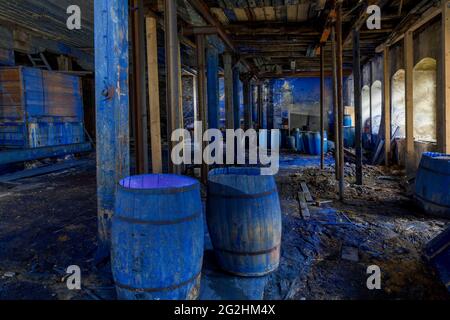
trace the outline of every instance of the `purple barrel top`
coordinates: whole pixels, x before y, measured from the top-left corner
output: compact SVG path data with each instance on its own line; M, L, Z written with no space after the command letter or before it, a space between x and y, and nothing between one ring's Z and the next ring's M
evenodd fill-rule
M144 190L174 189L187 187L195 185L199 182L195 179L183 176L168 174L150 174L148 175L141 175L128 177L124 179L119 182L120 186L127 189Z

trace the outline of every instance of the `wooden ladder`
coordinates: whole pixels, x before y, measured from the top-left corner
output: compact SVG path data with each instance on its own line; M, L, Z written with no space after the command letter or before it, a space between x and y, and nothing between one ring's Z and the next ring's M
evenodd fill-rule
M33 65L33 67L42 69L51 70L53 70L52 69L47 60L42 52L35 54L29 54L27 55L30 61Z

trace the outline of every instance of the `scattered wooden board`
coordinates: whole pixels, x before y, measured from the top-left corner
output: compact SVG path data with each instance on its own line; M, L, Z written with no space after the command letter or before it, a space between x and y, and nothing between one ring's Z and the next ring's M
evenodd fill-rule
M305 220L309 220L311 217L306 199L305 193L303 192L299 192L298 194L298 198L301 212L302 216Z
M55 172L68 169L86 164L89 160L74 160L72 161L68 161L40 167L7 174L0 176L0 183L6 183L26 178L28 178Z
M308 187L306 183L307 182L301 182L301 186L302 190L305 195L306 201L309 203L314 202L314 201L311 195Z
M330 204L333 203L333 200L317 200L315 203L315 204L317 207L321 207L326 204Z

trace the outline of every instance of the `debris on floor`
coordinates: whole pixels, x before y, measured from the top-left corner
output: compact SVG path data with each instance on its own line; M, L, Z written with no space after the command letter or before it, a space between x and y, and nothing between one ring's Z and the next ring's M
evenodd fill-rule
M291 299L295 300L336 299L449 299L449 295L437 272L426 260L423 253L427 243L445 230L448 220L426 217L405 193L401 176L397 179L379 179L380 176L398 176L379 167L364 166L364 186L358 186L353 183L355 169L349 164L346 168L346 200L342 203L335 198L336 185L333 167L328 165L322 172L318 167L295 168L283 167L276 178L283 217L283 230L280 267L277 271L264 277L244 279L225 273L218 268L210 243L206 245L200 299ZM0 203L0 275L15 273L13 277L0 277L0 299L77 299L100 300L116 298L109 264L94 266L93 261L97 243L95 166L93 161L74 170L67 170L54 174L18 180L19 186L0 186L0 192L7 193L16 188L35 186L26 191L14 192L14 196L3 197ZM66 270L69 265L80 265L82 272L82 290L68 290L65 282ZM367 290L367 268L372 265L380 266L382 274L382 290ZM302 183L306 184L314 201L307 205L311 217L305 220L301 213L301 203L298 198L299 191L303 192ZM18 208L17 201L24 204ZM328 199L325 203L318 199Z

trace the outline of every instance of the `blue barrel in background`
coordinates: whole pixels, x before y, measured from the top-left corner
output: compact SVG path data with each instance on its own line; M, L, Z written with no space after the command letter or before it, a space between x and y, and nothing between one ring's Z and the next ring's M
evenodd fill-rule
M304 149L304 153L309 154L311 154L313 146L311 144L311 132L303 132L303 136L302 137Z
M313 155L320 155L321 153L321 136L320 132L308 132L307 134L308 148L308 152L306 153ZM328 153L328 136L326 131L324 131L324 153Z
M303 133L298 129L296 129L294 134L296 141L296 151L298 152L302 152L304 151L304 147L303 140L302 141Z
M445 154L428 152L423 154L417 173L415 187L415 197L426 213L447 218L450 218L450 155Z
M314 132L310 133L310 151L311 155L320 155L321 149L321 137L320 132Z
M304 137L303 138L304 134L305 133L300 131L298 136L297 143L297 151L301 153L303 153L305 152Z
M210 171L208 184L207 219L209 231L218 262L223 270L241 276L261 276L269 273L277 269L279 265L282 227L280 203L274 177L261 175L261 168L221 168Z
M355 135L356 137L355 131L355 127L345 127L343 128L344 140L344 146L347 148L351 148L355 147Z
M202 216L202 207L199 184L197 180L186 177L174 175L144 175L130 177L121 181L117 189L115 213L112 220L112 233L111 260L113 276L115 281L118 298L122 300L189 300L198 298L203 257L204 243L204 228Z
M296 140L295 136L290 136L288 137L289 145L289 149L293 151L297 151Z
M344 127L351 127L353 125L352 122L352 116L350 115L344 115Z

